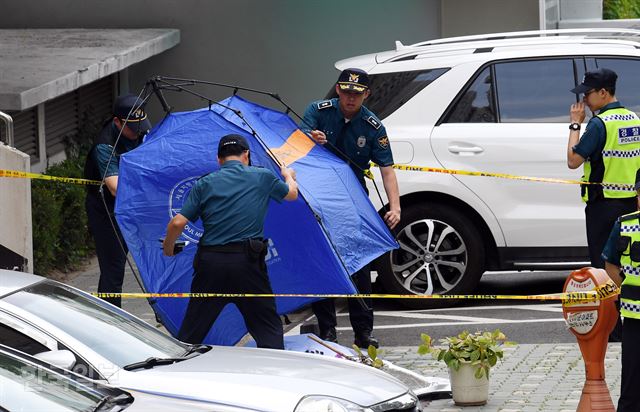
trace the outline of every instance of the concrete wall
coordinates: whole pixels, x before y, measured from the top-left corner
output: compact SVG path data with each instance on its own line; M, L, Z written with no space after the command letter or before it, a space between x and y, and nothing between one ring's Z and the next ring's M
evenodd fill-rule
M181 29L181 45L130 69L131 89L140 89L146 79L155 74L204 79L277 92L297 110L302 110L308 101L323 97L337 77L333 62L344 58L394 48L394 40L401 40L404 44L440 37L440 0L355 0L347 2L340 0L137 0L21 0L4 2L0 22L1 28L51 28L56 27L117 28L169 27ZM183 94L171 93L168 100L178 111L205 105L201 102ZM213 98L224 98L230 91L210 91ZM149 110L156 121L160 113L159 106L155 104Z
M541 27L539 21L540 7L539 0L442 0L441 17L442 37L446 37L499 32L530 30L537 30Z
M27 260L27 266L18 268L33 272L32 224L31 213L31 187L29 179L17 178L0 178L0 191L2 202L0 210L0 262L5 262L9 255L17 254ZM13 148L0 144L0 169L26 171L30 170L29 156ZM14 253L5 253L7 249Z

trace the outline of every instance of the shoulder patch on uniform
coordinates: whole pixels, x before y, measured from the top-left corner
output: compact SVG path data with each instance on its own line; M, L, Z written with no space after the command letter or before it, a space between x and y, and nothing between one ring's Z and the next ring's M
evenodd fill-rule
M374 129L378 130L382 125L381 124L374 116L370 116L366 118L366 121L374 127Z
M379 146L383 149L387 149L389 146L389 138L386 136L382 136L384 137L380 137L377 139Z
M317 108L320 110L330 107L333 105L331 100L325 100L317 103Z
M624 215L619 218L620 222L621 222L638 218L640 218L640 211L639 211Z

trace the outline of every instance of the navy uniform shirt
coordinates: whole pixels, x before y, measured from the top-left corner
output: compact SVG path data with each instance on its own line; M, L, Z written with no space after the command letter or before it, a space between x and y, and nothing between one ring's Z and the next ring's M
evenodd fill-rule
M360 110L352 119L346 121L339 107L339 98L329 100L316 101L310 104L305 111L301 127L303 131L318 130L324 132L329 142L340 150L360 168L350 165L360 181L364 186L364 177L362 169L368 169L370 160L381 166L392 166L394 162L389 142L385 128L377 117L363 105ZM328 145L326 147L340 157L343 157L332 146Z
M606 129L603 121L595 116L593 116L589 121L585 129L585 131L577 145L573 147L574 152L582 156L585 160L596 161L602 158L602 152L604 148L606 140ZM603 114L606 110L623 107L620 102L613 102L606 105L598 112L598 115Z
M621 266L620 259L622 252L617 251L617 244L620 234L621 224L619 218L615 223L611 231L608 239L606 243L601 256L603 260L612 264L619 267Z
M289 186L268 169L242 165L241 161L231 160L224 163L218 171L207 175L198 180L190 192L184 204L180 213L193 223L199 218L203 219L204 233L199 245L207 246L222 245L254 238L264 238L264 222L270 198L281 202L289 191Z

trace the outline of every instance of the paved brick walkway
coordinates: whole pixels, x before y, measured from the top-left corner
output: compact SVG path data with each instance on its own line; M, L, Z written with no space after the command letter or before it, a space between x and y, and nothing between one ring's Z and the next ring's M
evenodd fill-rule
M584 364L577 344L523 344L505 349L505 358L491 370L489 403L481 407L456 407L452 400L437 400L425 404L424 411L454 412L459 411L471 412L482 411L521 412L539 411L544 412L572 412L576 410L585 380ZM387 347L381 357L426 376L449 377L445 365L432 359L430 355L425 356L417 355L417 347ZM615 407L619 395L620 387L620 343L610 344L605 361L605 367L607 375L607 382Z

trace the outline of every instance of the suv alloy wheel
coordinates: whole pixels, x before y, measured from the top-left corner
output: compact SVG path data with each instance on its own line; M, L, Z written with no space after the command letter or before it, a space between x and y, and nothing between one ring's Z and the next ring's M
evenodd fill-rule
M380 258L378 267L381 281L387 291L397 294L429 295L436 294L461 294L470 293L475 289L484 270L484 249L480 235L471 220L458 210L445 205L437 204L410 206L403 214L396 238L401 247ZM453 301L436 299L403 299L401 304L414 308L429 308L450 305Z

